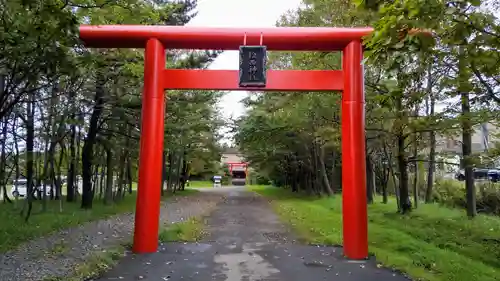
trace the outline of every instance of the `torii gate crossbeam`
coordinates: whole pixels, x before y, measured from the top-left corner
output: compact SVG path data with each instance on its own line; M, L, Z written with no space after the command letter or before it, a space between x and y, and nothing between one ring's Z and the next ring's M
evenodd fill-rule
M162 177L162 162L164 135L165 89L255 90L262 91L343 91L341 104L342 164L342 195L344 255L351 259L366 259L368 254L365 149L364 113L363 50L361 39L372 32L373 28L324 28L302 27L250 28L211 28L172 26L109 25L100 26L81 25L80 30L80 38L87 47L104 48L145 48L144 88L142 106L139 176L133 251L137 253L149 253L157 251L158 243L160 200L160 188ZM343 51L342 70L301 70L267 70L268 84L263 88L239 88L237 80L239 71L223 70L165 70L165 49L203 49L238 50L245 40L247 45L259 45L261 41L270 50L293 51Z

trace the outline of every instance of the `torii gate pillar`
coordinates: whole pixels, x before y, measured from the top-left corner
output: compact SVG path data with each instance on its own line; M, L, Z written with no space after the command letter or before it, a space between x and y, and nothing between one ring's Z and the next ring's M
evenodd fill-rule
M160 213L161 191L159 187L162 185L162 179L164 135L164 117L165 107L164 88L161 82L166 61L164 45L158 40L153 38L147 41L145 51L144 76L144 89L142 98L140 151L138 192L137 197L134 234L133 250L135 253L156 252L158 245L159 219Z
M342 199L344 250L346 256L357 259L366 258L368 254L367 214L365 148L365 108L364 85L364 72L362 63L363 57L362 43L357 40L349 43L343 50L342 64L344 75L344 91L342 96L341 109L341 125L342 175Z

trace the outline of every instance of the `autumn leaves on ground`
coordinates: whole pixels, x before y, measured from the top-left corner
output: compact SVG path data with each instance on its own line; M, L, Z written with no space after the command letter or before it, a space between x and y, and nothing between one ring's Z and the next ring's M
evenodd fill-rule
M370 250L381 264L403 271L415 279L442 281L500 280L500 188L498 184L474 177L474 168L494 170L500 166L497 143L500 97L500 33L498 0L463 1L439 0L374 1L304 0L302 8L285 13L277 24L281 26L373 26L376 31L365 40L366 162L358 165L366 168ZM143 50L113 50L87 49L82 46L75 31L80 23L118 24L186 25L196 13L196 1L114 1L10 0L2 2L0 29L0 172L0 280L81 280L100 273L127 252L133 228L139 149L143 60ZM204 235L202 215L216 207L219 197L206 197L194 189L209 187L211 176L227 174L228 169L219 163L226 146L220 144L222 127L229 127L234 135L233 144L251 165L249 182L276 186L270 189L251 187L272 200L276 210L307 243L341 244L341 195L340 94L281 92L265 94L256 93L243 100L248 112L238 120L227 120L216 105L224 93L215 91L168 91L163 169L164 183L160 188L163 196L160 237L162 241L195 240ZM274 69L341 69L341 53L269 52L268 67ZM168 50L167 68L205 68L218 57L220 51ZM433 37L406 33L413 28L432 30ZM452 179L458 170L466 181Z

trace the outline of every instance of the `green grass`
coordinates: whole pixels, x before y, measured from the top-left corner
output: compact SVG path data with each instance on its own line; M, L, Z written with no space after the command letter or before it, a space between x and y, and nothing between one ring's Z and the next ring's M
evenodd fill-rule
M189 187L196 188L212 188L213 186L213 182L209 181L190 181L189 183Z
M107 206L103 204L101 200L95 199L91 210L84 210L80 209L80 202L72 203L63 202L63 212L59 212L59 201L47 201L47 212L41 212L41 201L34 201L32 214L27 223L19 214L25 200L19 200L16 204L0 203L0 253L16 248L18 245L35 238L44 236L56 231L81 224L87 222L106 218L121 213L132 212L135 210L136 196L135 192L131 194L126 194L124 199L118 203ZM175 196L184 196L197 193L197 190L188 189L175 193ZM165 200L173 196L167 196L166 195ZM63 249L55 249L54 251L60 251Z
M433 204L423 204L406 217L395 213L397 203L393 200L386 204L376 203L369 206L369 252L375 254L377 261L385 265L405 272L415 279L434 281L487 281L500 280L500 217L481 215L472 220L467 219L463 210L446 208ZM273 206L282 219L290 223L304 241L311 243L342 245L342 219L340 194L333 198L307 198L282 189L261 187L250 187L260 194L273 199Z
M185 242L195 242L200 240L207 234L204 230L204 224L202 220L198 218L191 218L186 221L168 225L168 226L161 230L159 236L159 240L162 242L182 241Z

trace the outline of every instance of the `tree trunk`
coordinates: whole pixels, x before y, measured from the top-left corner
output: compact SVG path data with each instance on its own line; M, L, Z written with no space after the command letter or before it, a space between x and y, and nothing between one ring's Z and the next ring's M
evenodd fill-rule
M374 199L374 195L375 183L373 175L373 167L370 155L369 153L366 153L366 160L365 162L366 168L367 188L366 186L367 196L367 202L368 204L372 204Z
M56 179L55 162L55 157L52 157L50 160L49 164L50 166L49 183L51 183L51 189L50 187L51 194L51 198L58 199L57 195L57 186L55 186ZM55 192L56 194L54 194Z
M409 196L408 180L408 176L407 163L405 155L405 137L400 134L397 138L397 142L398 152L397 159L399 174L399 193L400 201L401 213L405 214L411 211L411 202Z
M48 166L47 167L44 171L42 183L43 191L42 197L44 202L43 204L46 205L46 202L47 184L51 184L48 190L52 191L51 192L51 196L50 194L51 200L54 196L54 189L51 183L52 175L54 173L53 168L54 168L55 150L55 143L50 142L49 149L45 154L48 155L44 161L46 161L45 166Z
M318 180L318 160L317 162L318 156L316 151L316 147L314 142L311 142L311 144L309 148L309 161L311 164L310 174L311 176L311 186L314 193L320 196L322 191L321 187L322 185L321 181Z
M33 153L34 147L34 132L35 128L34 126L35 96L35 92L31 92L29 95L29 100L27 104L27 112L26 129L27 133L26 140L26 169L27 191L27 199L25 200L28 205L28 209L25 217L25 221L28 221L31 214L33 201L34 186L34 179L33 175L34 169Z
M477 213L476 206L476 194L473 173L473 164L471 152L472 140L472 125L470 119L470 101L469 92L470 86L465 54L463 47L461 45L460 49L458 81L458 91L461 97L461 106L462 114L461 112L462 134L462 157L465 174L466 198L467 212L467 216L471 218L475 217Z
M132 185L133 187L132 174L132 167L130 158L130 156L128 160L127 158L127 172L128 190L129 194L132 194L133 190Z
M324 159L325 155L324 147L323 146L319 148L320 152L320 155L318 155L319 165L321 175L323 182L324 189L328 196L332 196L334 194L330 185L330 184L326 170Z
M70 128L71 134L70 132L69 146L70 154L68 166L67 179L67 185L66 198L67 202L75 202L75 191L76 169L77 162L76 155L76 126L75 122L76 117L76 113L77 107L76 109L75 92L70 90L69 97L69 101L72 105L71 122Z
M125 181L124 177L125 175L125 163L127 156L127 150L123 150L121 154L120 161L118 167L118 183L116 195L115 200L119 200L122 199L125 193L123 188Z
M187 152L185 148L183 155L182 169L181 176L181 190L185 190L185 186L186 182L188 179L188 169Z
M75 172L77 176L74 177L78 180L76 180L76 188L74 189L76 197L77 196L81 196L82 191L83 187L83 173L81 170L80 162L82 153L82 144L81 146L82 140L82 130L80 126L77 131L76 143L76 147L75 168ZM83 122L84 117L80 117L82 124ZM78 167L80 167L80 171L79 172Z
M330 185L335 193L336 189L337 191L337 185L335 180L336 172L336 153L335 149L332 149L332 153L331 157L332 157L330 173L329 182L330 180Z
M55 188L55 198L56 200L60 200L62 196L62 192L61 167L65 157L65 146L61 143L60 148L61 146L61 149L58 161L54 168L54 176L53 181Z
M390 169L387 167L386 169L384 166L383 171L383 176L382 191L382 195L383 199L382 202L383 204L387 204L388 202L388 186L390 173Z
M168 156L169 166L168 173L167 190L167 191L172 190L173 179L173 175L174 159L173 152L170 152Z
M292 157L292 164L293 162L292 169L292 182L291 189L292 187L292 192L298 192L299 182L299 164L297 160L296 153L297 152L295 152Z
M173 191L175 194L176 189L180 189L181 179L181 173L183 158L183 149L182 149L179 154L177 158L176 167L176 173L175 183Z
M415 161L413 164L414 172L413 174L414 176L412 184L413 192L414 203L414 207L416 208L418 207L418 203L419 197L418 190L419 170L417 166L419 162L418 161L419 157L418 152L418 134L415 130L413 133L413 158ZM415 110L414 114L415 118L418 118L419 114L419 108L418 103L415 107Z
M106 184L106 176L107 168L104 164L101 168L100 165L96 165L94 174L95 174L94 182L93 187L93 191L94 195L97 188L99 191L99 198L100 200L104 196Z
M105 80L103 74L98 72L97 76L96 91L94 99L94 105L91 117L88 131L82 150L82 180L83 180L81 208L86 209L91 209L93 201L92 182L92 166L94 150L94 145L96 142L98 130L98 123L102 113L104 104L104 88Z
M407 115L403 106L403 97L401 92L400 96L396 97L396 111L398 115L399 122L397 122L397 132L396 136L397 148L397 163L399 174L399 203L401 213L405 214L411 211L411 202L409 198L408 173L408 168L407 161L405 153L406 145L406 138L404 134L404 128L402 122L407 119Z
M0 195L3 191L3 198L4 202L12 203L7 192L7 179L5 176L5 170L7 166L6 146L8 133L8 118L7 113L5 116L1 116L1 120L3 121L2 128L2 138L1 159L0 174L1 188ZM0 74L0 97L2 98L4 97L5 81L5 75Z
M47 119L44 141L45 142L44 146L44 150L43 169L41 175L38 180L37 186L42 186L42 210L46 212L47 206L46 198L47 188L47 180L49 173L49 165L51 157L53 153L51 142L51 134L52 120L53 114L51 109L49 109L49 113L46 119L42 109L40 113L42 120ZM50 108L52 105L52 101L49 106Z
M48 134L50 141L50 145L52 148L51 152L49 156L50 166L50 177L48 182L51 183L50 188L51 193L50 194L51 199L55 198L58 199L57 194L57 187L52 179L55 178L55 156L56 148L58 140L61 136L61 131L59 128L56 116L56 107L58 103L58 96L59 86L57 81L53 86L50 99L49 108L49 116L47 124L49 129L48 130L49 134ZM44 195L44 199L46 196L46 185L44 185ZM62 119L61 122L65 122Z
M104 199L104 203L108 205L112 203L113 201L113 152L111 148L107 147L106 150L106 181ZM109 137L108 140L110 139Z
M430 149L429 152L429 159L427 173L427 183L425 197L425 202L430 204L433 200L433 189L434 179L435 165L436 143L436 135L434 129L429 132ZM429 105L429 114L428 114L431 118L434 117L435 111L435 96L432 90L431 80L432 78L432 65L429 66L428 73L428 91L430 104Z
M427 171L427 184L425 198L425 202L430 204L433 200L433 189L434 179L435 165L436 143L436 139L435 132L433 131L431 132L430 133L430 142L429 161Z
M6 146L8 134L8 119L7 117L3 119L2 128L2 142L1 146L0 171L0 177L1 187L2 189L0 193L1 195L3 192L3 198L4 202L12 203L7 191L7 178L5 174L7 165L7 163ZM3 78L1 77L0 77L1 80ZM0 91L2 90L1 88Z
M15 173L15 180L16 180L14 185L16 192L17 190L17 181L21 175L20 168L20 164L19 157L20 153L19 151L18 136L16 131L17 121L17 117L15 117L12 126L12 132L14 145L15 153L14 157ZM17 201L18 197L15 197L17 204Z
M160 187L161 192L161 196L164 196L165 194L165 184L167 184L167 158L166 156L167 152L165 151L163 151L162 160L162 179Z
M387 148L388 147L384 145L383 150L384 148L384 153L385 157L387 160L387 182L389 182L389 179L392 178L394 189L395 194L396 198L398 212L399 211L401 210L400 197L400 196L398 180L396 177L394 169L392 162L393 158L391 153L390 155ZM386 190L386 196L388 192ZM387 203L387 202L388 201L384 202Z
M132 171L132 164L131 157L130 153L127 153L128 157L126 159L127 163L126 164L126 173L127 177L128 189L129 194L132 194L133 190ZM132 135L133 129L134 129L133 126L128 125L127 127L128 129L128 135ZM130 145L130 138L127 138L126 141L126 147L129 147Z

